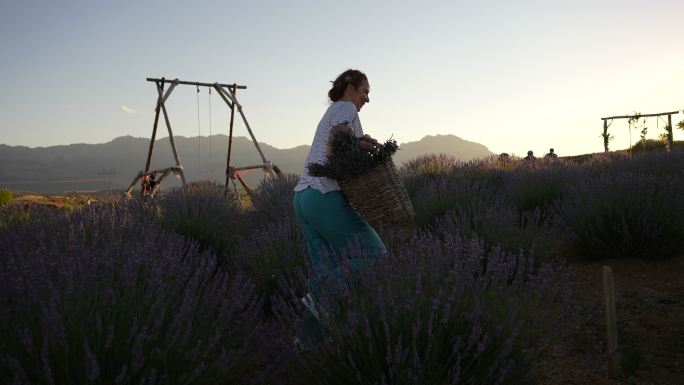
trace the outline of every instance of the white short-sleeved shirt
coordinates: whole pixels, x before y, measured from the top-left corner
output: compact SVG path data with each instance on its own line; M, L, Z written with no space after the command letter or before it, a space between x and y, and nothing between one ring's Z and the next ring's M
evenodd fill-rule
M324 163L326 160L326 148L331 128L341 123L347 123L349 127L353 130L355 136L360 137L364 135L361 123L359 119L356 107L353 103L346 101L338 101L331 104L318 124L311 148L305 162L304 169L297 184L293 191L301 191L309 187L317 190L325 194L331 191L340 190L340 188L336 181L326 177L316 177L309 175L307 165L311 163Z

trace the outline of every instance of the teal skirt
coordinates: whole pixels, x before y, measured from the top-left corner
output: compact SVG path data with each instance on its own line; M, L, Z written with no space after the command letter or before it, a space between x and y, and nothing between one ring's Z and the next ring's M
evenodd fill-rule
M336 258L344 258L349 261L349 265L352 271L357 270L380 255L386 253L386 247L374 229L352 208L343 192L338 190L324 194L308 186L305 190L296 192L294 198L294 210L306 240L309 259L315 273L319 279L327 279L330 273L339 273L339 267Z

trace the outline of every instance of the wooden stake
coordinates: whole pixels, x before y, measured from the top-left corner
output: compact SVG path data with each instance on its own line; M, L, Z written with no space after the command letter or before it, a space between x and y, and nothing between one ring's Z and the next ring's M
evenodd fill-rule
M668 144L667 146L667 150L668 152L672 149L673 143L672 120L672 115L668 113L668 117L667 136L668 134L667 140Z
M612 271L609 266L603 266L603 285L605 300L606 328L607 334L607 344L609 357L608 366L608 373L610 378L615 379L618 377L619 365L619 357L617 337L617 328L615 304L615 292L614 281Z

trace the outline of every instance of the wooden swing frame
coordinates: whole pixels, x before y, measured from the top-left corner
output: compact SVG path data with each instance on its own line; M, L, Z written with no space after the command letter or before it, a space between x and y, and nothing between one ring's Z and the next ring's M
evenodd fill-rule
M182 185L186 187L186 180L184 171L175 143L172 130L165 103L176 86L181 85L192 85L196 87L206 87L215 89L221 98L227 105L231 111L229 125L229 138L226 163L226 178L224 188L224 196L227 195L229 182L237 178L247 193L252 197L252 191L240 177L239 171L261 168L268 175L280 175L279 168L266 159L253 133L240 104L235 96L238 89L247 89L245 85L195 82L191 81L182 81L178 79L170 80L163 78L147 78L146 81L155 82L158 94L155 111L155 118L146 161L145 168L136 175L126 191L126 196L130 197L132 191L138 182L141 181L141 193L143 197L155 195L164 179L172 173L181 179ZM263 164L239 167L231 167L231 159L234 119L236 107L262 160ZM170 144L176 165L156 170L149 170L159 121L160 111L163 115L169 136ZM150 177L156 178L154 184L150 185ZM164 88L167 83L171 84L164 93Z
M640 114L630 115L616 116L601 118L603 121L603 132L602 136L604 141L604 152L609 152L609 144L610 136L608 133L608 128L610 125L608 121L612 121L614 119L637 119L649 117L653 117L668 116L668 123L666 127L667 137L667 141L666 146L668 153L673 145L672 119L672 115L678 114L680 111L670 111L672 112L667 112L651 114Z

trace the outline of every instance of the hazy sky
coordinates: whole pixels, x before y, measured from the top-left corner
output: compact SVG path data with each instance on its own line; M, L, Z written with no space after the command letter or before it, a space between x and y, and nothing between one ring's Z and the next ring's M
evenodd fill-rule
M486 145L491 151L523 154L530 149L541 155L553 146L560 155L602 151L601 117L639 112L650 113L680 110L673 122L684 120L684 0L400 1L250 0L232 1L57 1L3 0L0 4L0 143L33 147L75 143L103 143L123 135L151 137L156 89L145 77L164 77L195 81L245 84L249 89L237 92L257 139L283 149L310 143L315 128L326 106L330 79L349 67L363 70L371 82L370 102L360 114L366 132L383 141L392 136L400 143L417 140L426 135L451 134ZM214 134L227 134L227 109L214 93L211 97L211 121L207 88L200 89L199 124L196 88L179 85L166 103L175 135L190 136ZM627 121L615 122L611 128L614 149L627 147L630 139ZM664 123L649 119L649 138L656 138ZM241 122L235 126L235 135L248 135ZM684 133L676 129L675 140L684 140ZM632 131L633 143L640 134Z

